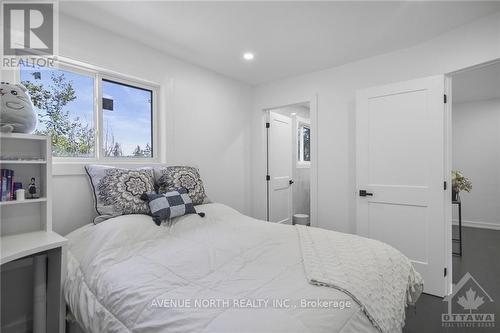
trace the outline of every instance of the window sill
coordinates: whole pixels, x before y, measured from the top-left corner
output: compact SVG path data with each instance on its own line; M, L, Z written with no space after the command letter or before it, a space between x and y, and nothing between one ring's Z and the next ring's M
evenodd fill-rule
M52 164L52 176L71 176L86 175L85 165L94 164L105 165L109 165L119 167L128 167L133 166L134 168L144 166L158 166L164 164L159 162L156 160L152 160L116 161L101 161L91 160L87 161L76 161L72 162L68 161L54 161Z

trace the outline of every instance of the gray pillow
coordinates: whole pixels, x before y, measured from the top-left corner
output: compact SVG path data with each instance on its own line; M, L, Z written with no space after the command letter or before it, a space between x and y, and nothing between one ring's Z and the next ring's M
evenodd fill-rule
M153 220L158 226L163 222L175 217L182 216L188 214L197 214L192 201L187 193L187 190L183 188L179 188L179 189L162 194L152 193L144 193L141 198L148 202Z
M146 192L154 192L154 177L152 168L131 169L127 169L101 165L89 165L85 167L93 189L95 208L99 216L94 219L94 223L98 223L115 216L130 214L150 214L149 205L141 199L141 195Z
M204 186L197 168L186 166L169 166L165 167L155 168L154 171L156 183L158 187L158 193L164 193L175 190L179 188L185 188L194 205L206 203L207 198L205 192Z

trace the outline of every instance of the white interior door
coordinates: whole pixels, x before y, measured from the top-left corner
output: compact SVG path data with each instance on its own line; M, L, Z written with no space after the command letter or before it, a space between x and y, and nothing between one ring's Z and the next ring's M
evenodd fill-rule
M269 134L268 151L269 173L270 178L269 183L269 220L273 222L292 224L292 190L291 186L292 174L292 118L273 112L269 112Z
M409 257L417 271L423 275L425 281L424 292L443 297L447 291L445 274L447 239L445 215L444 159L444 76L434 76L425 78L362 90L357 94L357 144L357 230L360 235L380 240L393 246ZM451 275L451 266L446 269Z

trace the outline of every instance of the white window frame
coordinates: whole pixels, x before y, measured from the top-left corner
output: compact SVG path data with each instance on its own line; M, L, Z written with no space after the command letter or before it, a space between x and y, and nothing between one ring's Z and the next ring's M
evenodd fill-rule
M53 156L53 164L72 164L76 165L92 163L123 164L144 164L159 163L161 159L159 145L159 120L158 115L160 85L156 83L101 68L70 59L58 57L55 63L54 69L59 69L68 71L83 75L94 77L94 100L93 111L95 135L94 157L59 157ZM153 157L149 158L127 157L106 157L104 154L104 147L102 147L103 137L102 87L102 79L135 87L152 91L152 117L151 121L152 139L152 151ZM20 68L16 72L15 82L20 82Z
M298 154L296 162L296 167L299 168L310 168L311 166L311 161L304 161L303 158L303 132L299 130L303 127L307 127L311 132L311 127L310 120L297 116L296 118L296 122L297 126L296 131L298 138L297 142L299 146L298 149Z

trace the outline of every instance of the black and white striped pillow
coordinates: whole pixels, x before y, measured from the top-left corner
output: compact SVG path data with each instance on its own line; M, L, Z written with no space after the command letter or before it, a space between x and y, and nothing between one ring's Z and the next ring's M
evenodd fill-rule
M178 188L178 189L161 194L153 193L144 193L141 198L145 201L148 201L152 217L154 221L157 225L161 225L162 222L174 217L182 216L188 214L195 214L197 213L188 192L185 188ZM203 212L198 215L202 216Z

